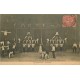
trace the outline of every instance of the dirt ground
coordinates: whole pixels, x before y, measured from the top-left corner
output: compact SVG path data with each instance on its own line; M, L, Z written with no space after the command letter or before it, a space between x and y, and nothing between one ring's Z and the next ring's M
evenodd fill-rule
M55 60L52 56L52 54L50 51L49 55L49 59L45 60L46 59L41 59L40 56L41 55L37 52L30 52L20 53L16 53L13 57L9 59L8 56L4 57L5 58L0 58L0 62L41 62L48 61L49 62L62 61L66 62L67 61L75 61L79 62L80 60L80 53L74 53L71 51L64 51L62 52L56 52L56 54L55 52L56 56Z

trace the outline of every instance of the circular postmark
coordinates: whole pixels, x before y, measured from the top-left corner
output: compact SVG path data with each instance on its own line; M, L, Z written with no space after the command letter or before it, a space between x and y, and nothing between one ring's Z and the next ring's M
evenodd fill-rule
M76 27L76 16L74 15L64 15L62 19L63 27Z

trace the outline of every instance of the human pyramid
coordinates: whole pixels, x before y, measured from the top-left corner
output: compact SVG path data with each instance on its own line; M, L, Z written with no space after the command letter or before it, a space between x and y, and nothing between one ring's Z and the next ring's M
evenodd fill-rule
M58 51L63 51L64 49L65 43L67 42L67 38L63 39L62 39L57 31L55 34L51 39L47 38L46 40L46 44L42 43L41 42L39 38L35 39L34 40L30 32L27 32L26 37L25 35L24 39L19 38L17 39L14 38L14 39L10 41L8 38L8 34L11 34L11 32L9 32L6 30L4 31L0 31L2 32L4 37L3 38L3 39L0 43L1 53L1 57L8 56L9 58L13 57L16 53L20 53L25 52L23 53L28 52L36 52L40 53L40 58L44 59L48 59L49 57L49 53L52 52L52 57L55 58L56 58L55 52Z

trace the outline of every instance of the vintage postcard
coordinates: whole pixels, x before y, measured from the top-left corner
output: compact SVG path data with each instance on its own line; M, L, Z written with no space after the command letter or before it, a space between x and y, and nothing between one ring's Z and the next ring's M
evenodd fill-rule
M80 64L80 15L78 14L0 14L0 64L51 64Z

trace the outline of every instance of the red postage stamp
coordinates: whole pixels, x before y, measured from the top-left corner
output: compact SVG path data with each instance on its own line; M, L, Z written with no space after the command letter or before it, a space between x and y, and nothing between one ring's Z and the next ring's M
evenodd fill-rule
M63 25L62 23L63 27L76 27L76 21L77 17L74 15L64 15L62 19L62 20Z

